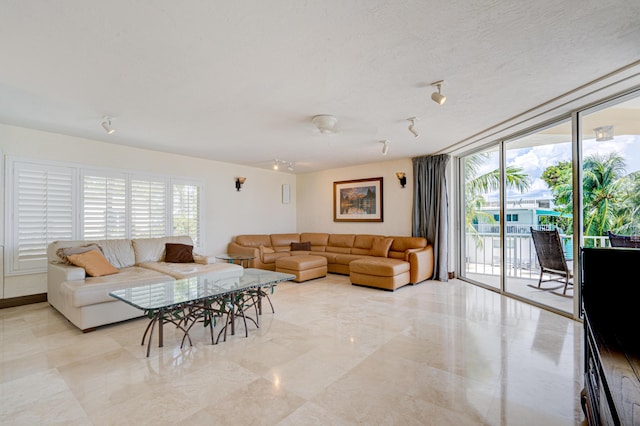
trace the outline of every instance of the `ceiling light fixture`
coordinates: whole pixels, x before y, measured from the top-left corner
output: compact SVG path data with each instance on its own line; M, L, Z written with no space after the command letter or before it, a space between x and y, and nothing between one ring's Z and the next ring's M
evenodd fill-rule
M383 143L382 154L383 155L387 155L389 148L389 141L387 140L382 141L380 142Z
M317 128L321 134L331 134L335 133L335 126L337 122L337 118L332 115L323 114L317 115L312 117L312 122Z
M593 129L595 133L596 139L597 142L613 140L613 125L606 125L608 126L603 126Z
M275 170L279 170L280 166L281 165L286 167L288 171L292 172L294 171L293 162L286 161L284 160L274 159L274 163L273 168Z
M112 128L111 118L107 116L104 116L101 124L103 128L104 128L108 135L115 133L115 129Z
M411 123L408 128L409 131L413 134L415 138L417 138L421 135L415 130L415 122L417 119L416 117L413 117L406 119L411 122Z
M431 83L431 86L433 86L437 88L437 92L433 92L431 96L431 99L435 102L440 105L444 104L446 100L446 96L442 95L441 92L441 86L443 85L444 81L445 80L442 80Z

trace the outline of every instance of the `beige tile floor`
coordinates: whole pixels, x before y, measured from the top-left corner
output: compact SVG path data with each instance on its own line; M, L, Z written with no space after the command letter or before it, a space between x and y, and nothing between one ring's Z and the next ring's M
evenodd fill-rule
M582 324L460 281L428 282L400 289L394 293L352 286L346 276L330 275L326 279L278 285L272 298L277 313L264 313L260 330L250 327L249 339L241 333L213 347L200 327L193 333L194 347L179 349L180 335L170 328L165 337L165 348L153 347L150 359L139 342L147 320L140 319L101 328L84 335L45 303L0 310L0 424L21 424L220 424L341 425L345 424L462 425L574 425L583 422L578 395L582 386Z

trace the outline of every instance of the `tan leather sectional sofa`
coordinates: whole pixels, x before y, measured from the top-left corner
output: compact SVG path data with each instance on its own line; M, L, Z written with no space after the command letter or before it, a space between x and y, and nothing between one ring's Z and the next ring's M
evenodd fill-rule
M433 274L433 248L425 238L402 236L384 236L363 234L292 233L283 234L239 235L228 246L228 253L233 254L243 254L255 256L249 265L254 268L276 270L276 259L287 256L306 255L324 256L327 260L327 272L350 275L354 284L376 287L392 290L408 283L414 284L431 278ZM379 243L381 239L392 240L387 252L380 252ZM350 266L351 261L370 259L365 262L359 262L355 281ZM380 278L378 270L390 271L381 275L398 274L391 269L404 273L401 279L390 276ZM307 243L311 246L309 250L292 250L292 244Z

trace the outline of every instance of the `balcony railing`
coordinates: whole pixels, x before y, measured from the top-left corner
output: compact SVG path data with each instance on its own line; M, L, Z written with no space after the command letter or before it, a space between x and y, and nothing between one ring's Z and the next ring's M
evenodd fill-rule
M530 232L530 226L514 225L514 232L510 232L509 226L506 227L505 246L505 260L507 275L517 277L530 278L539 277L540 269ZM479 232L475 236L467 235L466 248L466 270L470 272L494 275L500 275L500 237L494 232ZM585 236L582 243L582 247L610 247L608 236ZM569 260L573 260L573 236L561 234L565 257ZM541 229L546 230L553 229L553 225L548 226L534 226L534 229ZM521 231L526 227L526 233ZM488 229L483 227L482 230Z

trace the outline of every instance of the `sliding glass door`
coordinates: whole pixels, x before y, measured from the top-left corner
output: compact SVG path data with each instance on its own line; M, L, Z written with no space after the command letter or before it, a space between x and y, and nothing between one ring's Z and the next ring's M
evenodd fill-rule
M540 252L532 237L532 231L552 231L558 241L554 244L555 258L566 265L566 274L576 274L571 283L579 283L579 266L573 265L579 247L606 247L610 245L608 233L640 236L640 95L636 92L590 108L518 136L498 141L490 147L459 157L460 195L460 275L463 279L569 315L578 316L579 286L565 285L565 279L542 268Z
M496 215L492 212L499 208L500 172L499 162L500 158L497 147L462 158L461 164L464 186L464 226L462 227L464 256L463 260L464 276L477 282L497 289L501 288L500 279L501 263L499 229L499 222Z
M568 119L531 134L505 142L505 166L506 186L504 231L505 261L505 291L529 301L571 314L573 310L573 286L565 286L566 280L562 275L540 272L545 264L541 265L532 236L532 231L558 231L560 244L537 248L539 250L555 250L557 256L563 257L569 274L573 269L573 174L571 121Z

